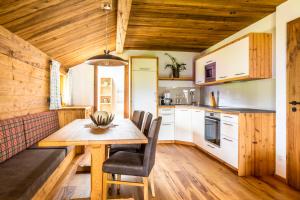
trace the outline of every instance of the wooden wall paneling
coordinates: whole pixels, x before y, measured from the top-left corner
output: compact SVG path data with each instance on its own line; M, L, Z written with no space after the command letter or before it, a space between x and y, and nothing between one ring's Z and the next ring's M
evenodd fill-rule
M49 87L50 67L49 68L50 57L38 49L1 26L0 27L0 119L4 119L27 114L32 113L47 111L49 106L48 100L50 91Z
M58 110L58 115L60 128L61 128L68 124L76 119L82 119L89 118L89 115L93 112L92 107L63 107L62 109Z

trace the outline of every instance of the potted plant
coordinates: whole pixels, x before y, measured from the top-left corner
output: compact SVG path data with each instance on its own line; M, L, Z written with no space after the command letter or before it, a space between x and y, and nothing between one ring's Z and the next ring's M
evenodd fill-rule
M180 71L186 70L186 64L184 63L178 63L176 59L169 54L167 53L164 54L166 55L171 59L172 63L173 64L167 64L165 67L165 69L170 68L172 71L173 78L179 78L180 74Z

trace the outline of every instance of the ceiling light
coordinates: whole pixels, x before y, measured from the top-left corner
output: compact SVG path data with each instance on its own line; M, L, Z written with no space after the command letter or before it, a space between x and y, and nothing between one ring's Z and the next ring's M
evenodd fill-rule
M106 49L104 50L104 54L92 57L85 61L85 63L92 65L99 66L118 66L127 65L128 63L128 61L123 59L120 57L112 55L110 55L110 51L108 48L108 32L107 28L108 20L108 15L111 10L111 4L107 2L103 5L103 9L105 13L106 17Z

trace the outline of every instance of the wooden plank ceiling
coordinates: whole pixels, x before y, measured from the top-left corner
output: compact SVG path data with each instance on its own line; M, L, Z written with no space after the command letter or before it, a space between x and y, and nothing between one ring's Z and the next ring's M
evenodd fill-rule
M286 0L133 0L125 44L125 49L143 49L164 50L201 51L211 46L242 29L270 14L275 11L277 6Z
M12 32L18 35L62 63L64 67L70 67L83 62L88 58L98 54L102 54L105 47L105 14L102 9L100 0L0 0L0 24ZM108 20L109 42L109 48L114 50L116 38L116 17L117 1L113 0L113 10L109 15Z
M198 52L203 50L262 18L267 15L275 11L275 7L286 0L133 0L132 3L124 49L180 50L185 51L194 51ZM0 24L12 32L15 33L55 59L61 62L67 68L83 62L88 58L102 53L105 46L105 15L101 8L101 2L104 0L0 0ZM109 35L109 46L110 50L116 50L117 0L113 0L113 10L109 15L109 21L108 25Z

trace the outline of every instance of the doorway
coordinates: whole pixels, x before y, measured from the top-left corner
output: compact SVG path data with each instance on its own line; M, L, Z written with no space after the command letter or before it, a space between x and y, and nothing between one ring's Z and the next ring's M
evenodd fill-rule
M127 118L128 116L128 92L129 94L128 87L128 65L124 66L99 66L95 67L95 79L94 96L95 96L94 100L94 104L95 110L100 111L106 111L115 114L116 117Z

